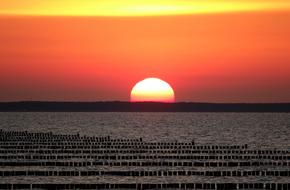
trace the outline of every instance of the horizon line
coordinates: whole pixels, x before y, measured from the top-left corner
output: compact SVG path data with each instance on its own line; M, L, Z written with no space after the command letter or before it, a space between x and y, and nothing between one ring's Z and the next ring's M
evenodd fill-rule
M18 101L0 101L0 104L5 103L134 103L132 104L137 103L162 104L178 104L182 103L195 104L290 104L290 100L289 102L206 102L188 101L183 101L169 102L165 102L147 101L133 102L129 101L113 100L107 100L89 101L55 101L49 100L45 101L33 100L20 100Z

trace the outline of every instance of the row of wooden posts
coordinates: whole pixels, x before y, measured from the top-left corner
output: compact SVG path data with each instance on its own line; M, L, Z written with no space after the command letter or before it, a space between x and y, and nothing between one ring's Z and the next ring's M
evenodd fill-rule
M8 170L4 171L0 171L0 176L4 177L11 176L132 176L136 177L147 176L204 176L223 177L225 176L230 177L234 177L257 176L269 176L290 177L290 170L257 170L239 171L235 170L219 171L206 171L176 170L164 171L160 170L156 171L117 171L103 171L99 170L99 171L94 170L88 171L78 171L74 170L70 171L65 170L65 171L60 170L46 171L36 171L28 170L30 171L18 170Z
M0 155L0 159L7 160L19 159L34 160L56 160L56 159L60 160L67 159L83 159L106 160L154 160L158 159L163 160L217 160L215 161L224 160L258 160L256 159L265 160L286 160L284 161L290 160L290 155L287 156L283 155L278 156L276 155L181 155L177 154L173 155L173 154L166 155L162 154L148 155L141 154L143 155L125 154L117 154L119 155L114 154L110 155L90 154L74 154L76 155L62 154L55 155L47 154L36 154L32 155L22 154L18 154L10 155L4 154Z
M249 147L246 146L248 145L240 146L212 146L184 145L156 145L159 144L153 145L149 145L146 143L141 143L133 145L125 144L110 144L88 145L69 145L71 144L63 145L56 145L54 144L46 145L39 143L35 142L32 144L28 145L14 144L10 144L6 142L5 141L5 145L1 144L0 143L0 148L3 149L34 149L38 148L45 149L103 149L101 148L110 149L173 149L194 150L240 150L246 152L250 151L254 153L259 153L259 151L262 155L263 151L262 150L244 150ZM282 153L284 152L281 150L268 150L269 153L275 152L278 153ZM284 153L288 153L285 149ZM267 150L264 150L265 154Z
M133 189L137 190L156 189L208 189L219 190L238 189L236 190L243 189L259 189L280 190L286 190L290 189L290 183L178 183L150 184L146 183L142 184L137 183L129 184L123 183L118 184L105 183L101 184L0 184L0 189Z
M99 166L133 166L138 167L136 166L145 167L174 167L178 166L187 167L248 167L271 166L282 166L286 167L290 166L290 162L278 161L226 161L222 162L194 161L196 162L188 161L27 161L21 160L19 161L1 161L0 166L53 166L72 167L76 167Z
M146 149L148 150L140 149L109 149L111 150L103 149L86 150L80 149L28 149L30 150L22 149L0 149L0 154L24 154L28 153L33 154L104 154L108 155L113 154L166 154L191 155L198 154L200 155L204 154L209 155L207 154L213 155L211 154L218 155L224 154L229 155L235 155L235 154L247 156L248 155L254 155L254 153L250 152L225 151L206 151L184 150L154 150ZM281 157L277 159L284 159L283 156L289 156L289 154L278 153L275 153L271 154L257 154L255 155L262 156L272 156L270 155Z

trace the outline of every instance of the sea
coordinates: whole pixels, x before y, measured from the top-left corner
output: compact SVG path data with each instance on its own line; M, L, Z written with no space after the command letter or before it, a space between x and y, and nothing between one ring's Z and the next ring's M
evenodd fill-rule
M185 113L133 112L123 112L88 112L90 113L80 112L67 113L59 112L52 113L50 112L41 112L37 113L33 112L7 113L0 113L0 129L7 130L17 130L35 132L52 132L62 134L71 134L78 133L82 135L109 136L116 138L142 138L146 141L159 141L163 142L172 141L194 141L199 144L249 144L251 147L290 148L290 113Z
M247 145L249 150L284 150L286 157L276 160L274 158L266 159L270 162L289 162L290 158L290 113L197 113L193 112L189 113L129 112L18 112L0 112L0 128L4 131L27 131L30 133L48 133L70 135L78 134L87 137L110 137L110 139L142 139L142 142L151 143L175 143L180 142L193 143L198 146L216 146ZM53 184L66 183L116 183L120 184L125 183L153 183L164 184L173 182L180 183L204 183L202 182L212 183L290 183L290 177L286 176L266 174L239 176L211 176L199 174L195 174L190 176L182 175L155 176L152 173L147 176L125 176L112 174L97 176L31 176L14 174L11 176L7 176L2 172L2 178L0 175L0 184L38 184L49 183ZM224 167L170 166L112 166L108 165L98 166L69 167L59 166L7 166L3 163L0 167L0 171L42 171L68 170L73 171L167 171L175 170L182 171L260 171L287 171L289 176L290 166L269 166L269 165L253 167ZM252 159L250 158L245 161L256 161L259 159ZM171 161L178 161L177 157L170 160ZM210 162L218 162L222 160L218 159ZM8 160L0 159L0 163ZM201 158L196 161L205 161ZM141 161L149 161L142 158ZM6 155L2 152L0 156ZM16 159L17 162L22 159ZM160 161L162 159L154 159ZM36 160L28 160L31 162Z

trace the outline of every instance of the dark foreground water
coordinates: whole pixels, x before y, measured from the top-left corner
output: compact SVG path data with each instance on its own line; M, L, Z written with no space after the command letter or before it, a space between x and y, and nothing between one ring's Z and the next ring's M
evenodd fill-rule
M142 139L144 143L165 142L165 143L178 142L191 143L193 139L196 146L213 145L248 145L248 150L236 148L239 152L215 152L197 153L163 153L157 148L155 153L149 153L149 149L142 153L77 153L78 157L74 154L61 153L57 156L73 156L69 157L50 158L56 153L23 153L4 152L10 148L5 145L8 141L2 139L0 151L2 150L0 161L0 184L71 184L75 183L86 184L105 183L130 184L143 183L147 184L190 183L262 183L290 183L290 176L290 113L284 113L0 113L0 129L7 131L26 131L36 133L73 134L102 137L108 136L112 139ZM68 166L55 164L38 166L25 166L25 162L29 163L50 162L91 162L87 165ZM164 162L183 163L179 165L149 165L154 162L159 163ZM265 153L251 152L251 150L281 150L285 152L271 152ZM126 156L113 160L96 157L101 155L112 156ZM240 166L240 162L261 162L250 166ZM218 165L225 162L238 162L238 166ZM130 162L146 162L147 164L137 166ZM213 171L229 171L233 173L219 173L212 174ZM24 165L14 165L7 161L20 162ZM182 150L177 147L167 147L168 150ZM201 155L206 156L216 156L215 158L203 157L189 157ZM54 173L54 171L60 171L71 172L64 174ZM205 162L219 163L210 167ZM236 157L222 157L226 155L235 156L246 156L242 158ZM38 173L38 171L48 171L52 173ZM112 173L96 173L101 171L105 172L112 171ZM136 155L141 156L137 158L129 157ZM49 150L49 147L37 149ZM14 145L18 146L17 141L13 141ZM181 155L186 156L182 158L176 157ZM190 147L186 150L196 150ZM91 171L95 173L80 173ZM20 171L31 172L24 174ZM135 151L139 148L129 149ZM193 163L188 165L183 162ZM89 150L93 149L89 144ZM36 159L40 155L45 156ZM158 157L146 157L154 155ZM133 170L137 173L129 173ZM204 165L195 164L199 162ZM116 162L123 162L118 165ZM10 160L8 156L13 156ZM25 155L29 157L20 157ZM170 171L174 173L165 173ZM81 172L76 174L72 172ZM10 147L12 151L14 147Z

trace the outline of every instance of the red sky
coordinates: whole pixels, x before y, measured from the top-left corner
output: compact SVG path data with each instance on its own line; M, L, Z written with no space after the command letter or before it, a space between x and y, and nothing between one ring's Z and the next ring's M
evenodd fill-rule
M134 84L147 77L157 77L169 82L174 89L177 101L228 102L290 102L290 11L250 11L248 12L236 12L182 15L117 17L91 16L22 16L4 15L0 16L0 101L36 100L63 101L86 101L115 100L128 101L130 97L130 91Z

